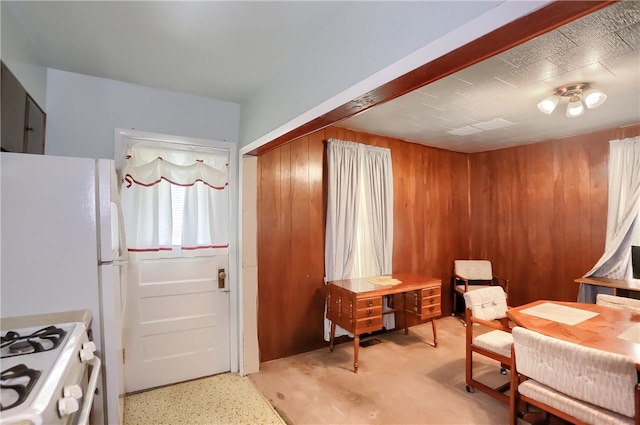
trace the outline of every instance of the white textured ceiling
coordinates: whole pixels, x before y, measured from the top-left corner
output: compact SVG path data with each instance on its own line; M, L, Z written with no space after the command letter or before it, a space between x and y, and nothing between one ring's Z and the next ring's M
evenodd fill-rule
M399 98L336 124L350 129L397 138L455 151L472 152L496 149L640 122L640 1L622 1L581 19ZM227 1L101 1L3 1L16 16L45 67L240 103L257 92L287 64L292 62L324 27L348 7L366 7L366 2L259 1L255 2ZM608 99L600 108L587 111L583 117L569 119L564 116L565 105L561 104L552 115L544 115L535 107L538 101L552 94L556 86L584 81L607 93ZM451 134L457 132L474 133L467 136Z
M468 153L492 150L570 136L614 127L640 123L640 1L623 1L591 14L498 55L381 105L336 124L349 129L397 138L444 149ZM571 118L565 116L568 101L562 99L551 116L541 113L536 106L539 101L553 94L556 88L571 83L586 83L606 93L608 98L602 106L587 111L583 116Z

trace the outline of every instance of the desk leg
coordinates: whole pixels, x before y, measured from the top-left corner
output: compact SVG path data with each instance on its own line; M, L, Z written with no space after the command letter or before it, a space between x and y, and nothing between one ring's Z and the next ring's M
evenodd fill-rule
M434 340L434 347L437 347L438 341L437 343L437 338L436 323L435 319L431 319L432 328L433 332Z
M358 373L358 354L359 350L360 336L356 334L354 337L354 373Z
M334 348L334 340L336 325L334 321L331 321L330 340L330 344L329 349L330 347L330 353L332 353Z
M403 298L403 311L405 334L406 336L408 333L408 326L407 317L406 298L406 293L403 292L402 294Z

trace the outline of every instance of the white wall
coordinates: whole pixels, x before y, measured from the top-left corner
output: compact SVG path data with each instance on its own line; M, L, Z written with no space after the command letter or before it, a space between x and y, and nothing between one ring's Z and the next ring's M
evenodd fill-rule
M41 65L34 51L10 7L10 2L2 1L0 4L0 13L1 17L0 22L0 52L2 60L38 105L46 112L46 68Z
M242 356L242 362L240 366L240 374L245 375L258 372L260 363L258 333L257 325L258 319L257 311L258 305L258 287L257 216L257 204L258 200L257 187L258 172L257 168L258 160L256 156L244 156L239 162L241 169L241 227L240 243L241 263L241 284L240 289L241 309L241 326L242 340L241 344Z
M108 158L114 158L114 129L119 128L236 143L238 139L240 112L240 105L207 98L156 89L64 71L49 69L47 75L47 125L45 153L51 155Z
M545 5L549 0L520 1L473 1L364 2L354 2L353 8L328 25L305 50L302 54L284 67L280 75L242 105L240 144L243 152L248 152L301 125L345 103L500 27Z

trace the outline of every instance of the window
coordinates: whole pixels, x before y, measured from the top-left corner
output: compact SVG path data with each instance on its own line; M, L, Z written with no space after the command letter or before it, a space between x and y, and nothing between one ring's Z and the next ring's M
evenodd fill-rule
M229 151L222 149L196 149L175 145L168 148L166 143L150 147L148 141L139 143L131 142L121 174L123 179L122 194L128 249L140 258L150 258L222 254L229 249L229 186L228 175Z

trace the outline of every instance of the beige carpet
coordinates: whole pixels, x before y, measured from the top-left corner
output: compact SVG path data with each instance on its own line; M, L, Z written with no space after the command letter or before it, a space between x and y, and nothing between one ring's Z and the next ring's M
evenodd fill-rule
M465 390L464 341L465 329L456 318L447 317L437 320L439 347L434 349L430 323L413 327L406 336L402 330L375 336L381 343L360 349L359 373L352 373L353 343L339 344L331 355L327 348L282 359L262 363L260 372L243 378L232 372L131 395L125 398L125 425L176 424L297 424L508 424L508 407L481 392L469 393ZM497 363L478 357L475 368L487 384L503 382L509 378L499 374Z
M245 424L281 425L285 423L258 390L250 379L233 373L227 373L200 379L126 396L125 400L124 425L150 425L169 424L174 425Z
M433 339L430 323L410 328L408 336L401 330L376 336L382 343L360 349L358 374L352 373L353 343L340 344L331 355L328 348L268 362L262 363L260 372L249 376L288 424L508 424L508 406L479 391L468 393L465 388L465 329L459 321L451 316L437 320L439 346L435 349L431 344ZM509 376L499 375L499 364L477 355L476 367L484 382L492 384L507 381Z

